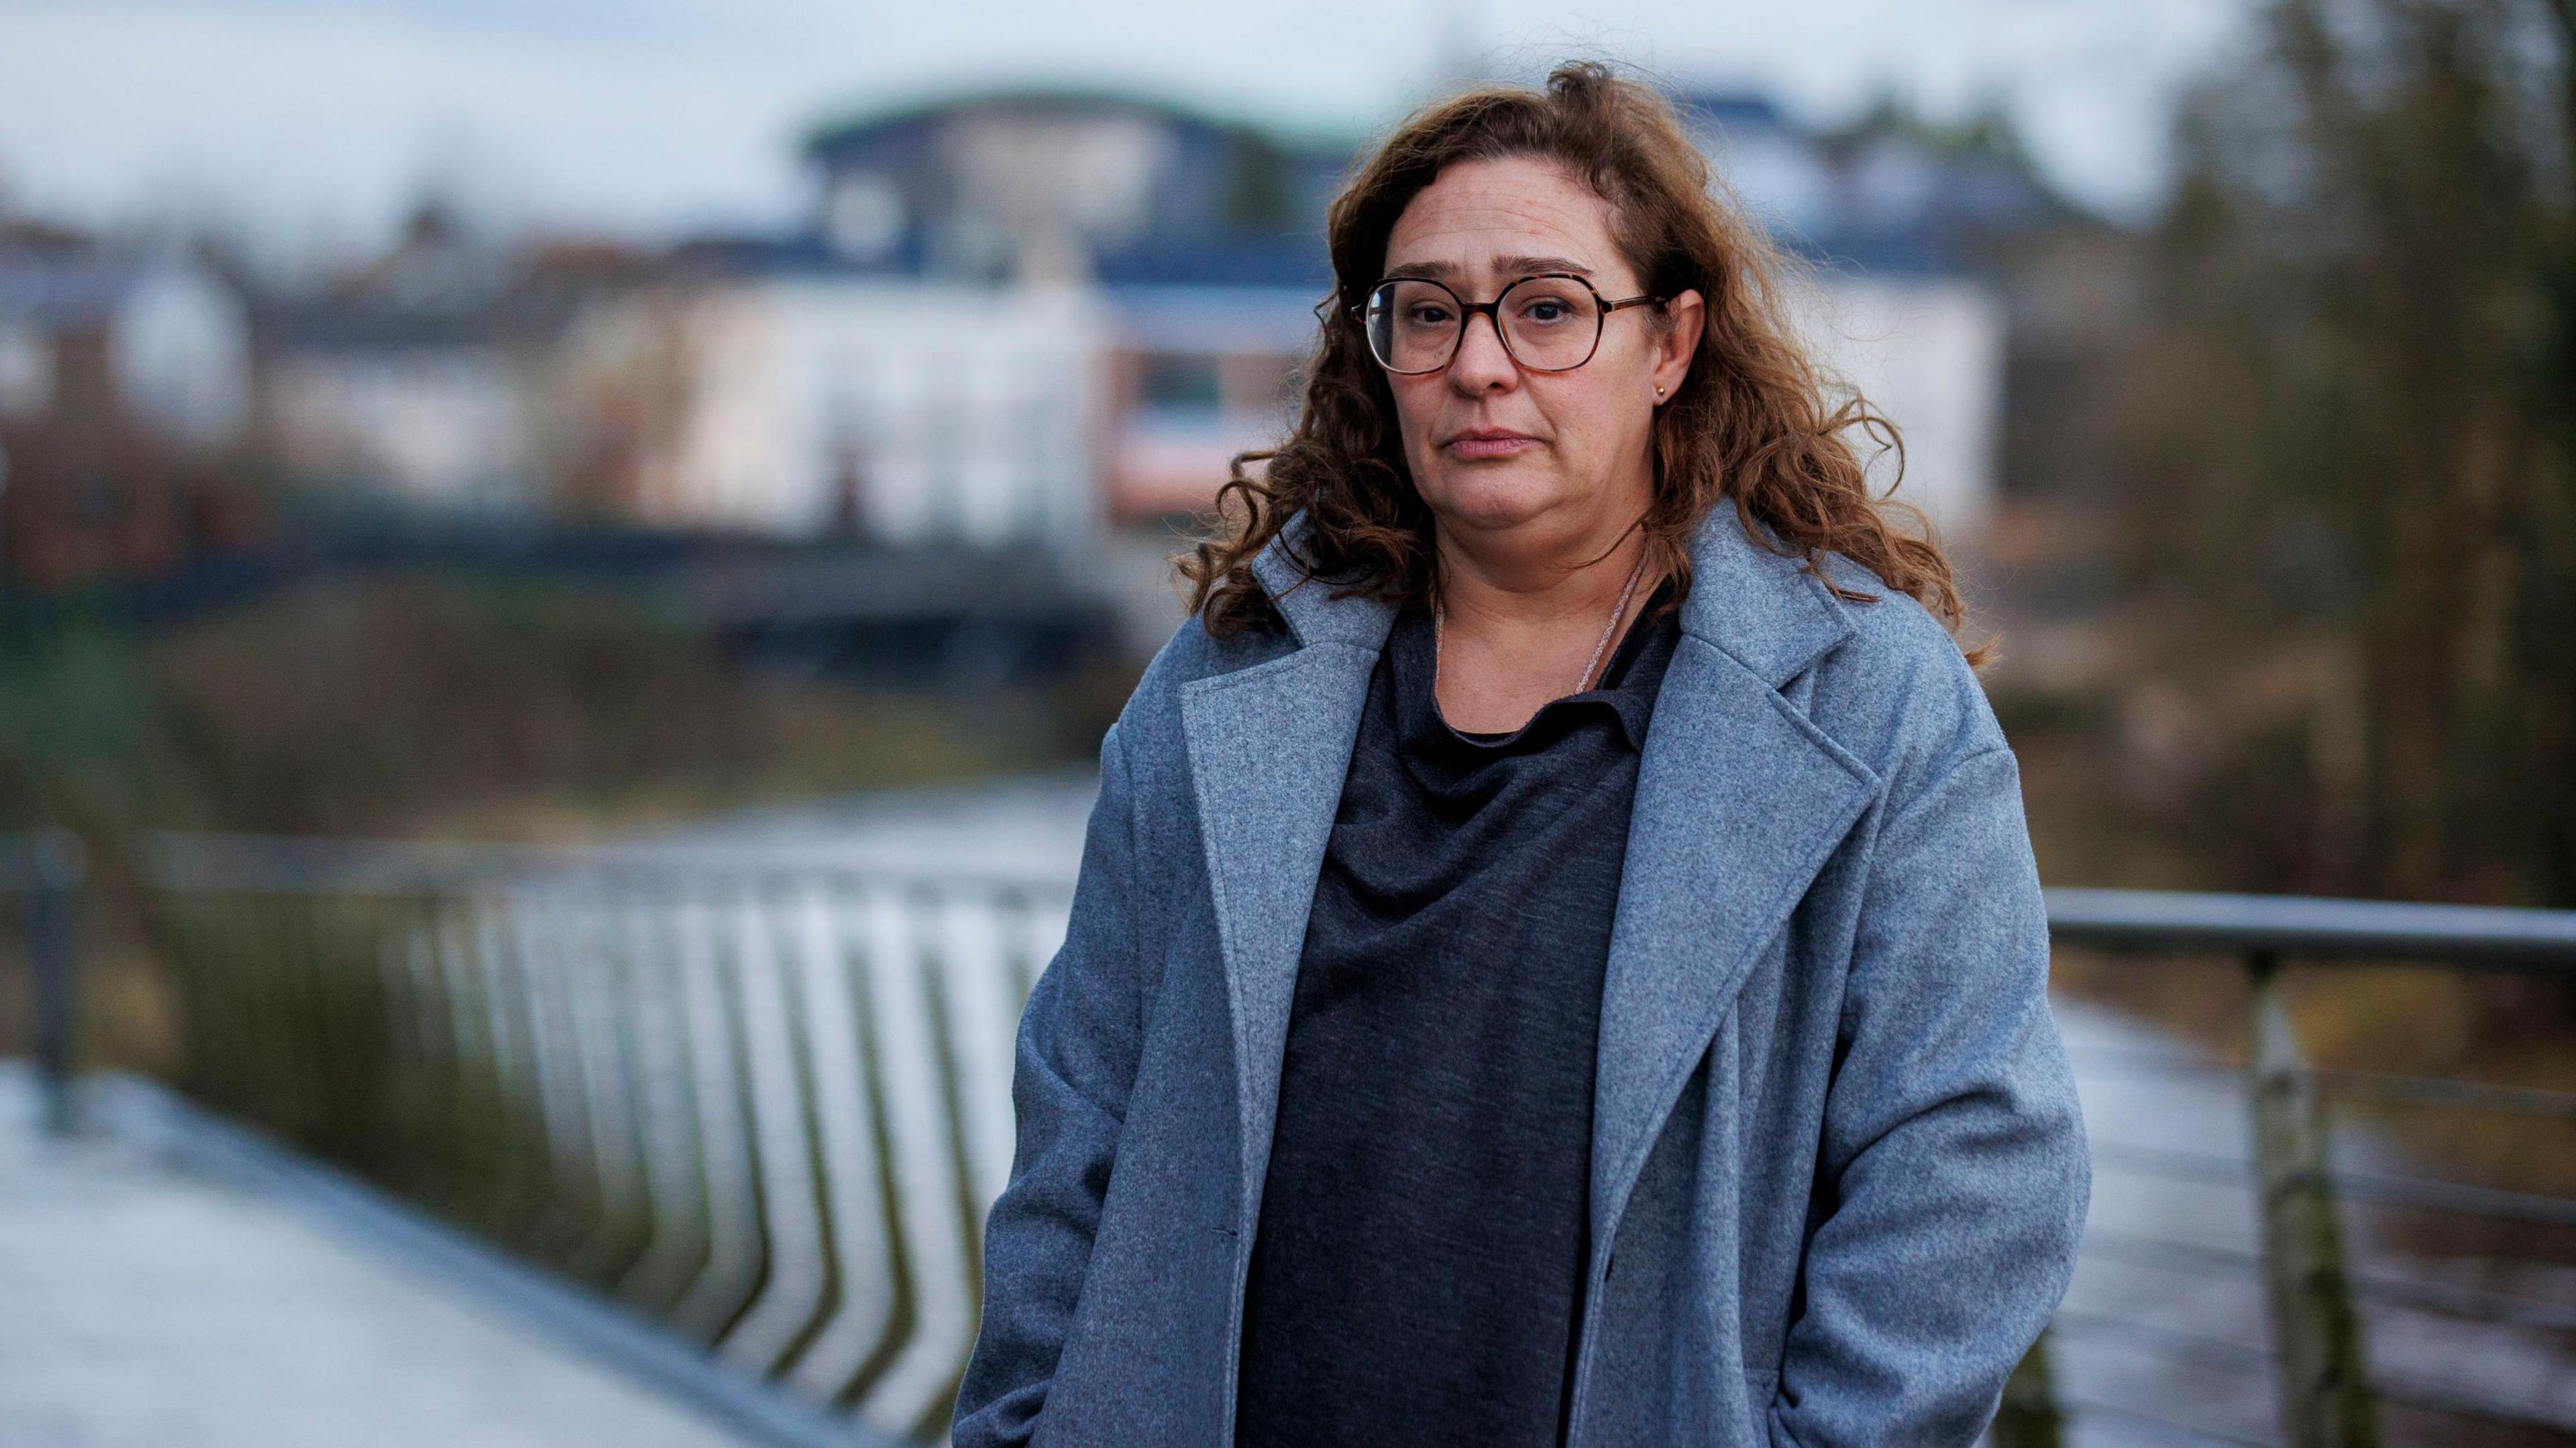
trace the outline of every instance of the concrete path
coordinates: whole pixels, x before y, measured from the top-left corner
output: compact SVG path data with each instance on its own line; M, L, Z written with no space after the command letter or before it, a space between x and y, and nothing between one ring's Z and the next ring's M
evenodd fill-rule
M248 1187L187 1172L115 1136L56 1141L37 1133L34 1082L21 1062L0 1061L0 1448L351 1448L531 1448L595 1444L629 1448L715 1448L737 1442L684 1405L556 1345L486 1304L461 1297L338 1235L295 1207Z

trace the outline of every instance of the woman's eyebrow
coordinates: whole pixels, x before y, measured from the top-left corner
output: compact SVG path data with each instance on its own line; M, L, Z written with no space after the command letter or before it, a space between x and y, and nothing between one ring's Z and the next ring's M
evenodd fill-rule
M1494 270L1498 275L1517 276L1551 273L1571 274L1589 279L1593 273L1590 268L1576 261L1562 257L1544 256L1508 256L1494 258Z
M1390 268L1385 274L1385 280L1416 280L1449 281L1457 278L1461 270L1452 263L1434 261L1407 264Z

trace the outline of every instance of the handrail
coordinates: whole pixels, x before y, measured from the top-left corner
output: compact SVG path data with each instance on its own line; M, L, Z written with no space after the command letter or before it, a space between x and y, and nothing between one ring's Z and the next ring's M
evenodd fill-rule
M2316 960L2437 960L2446 964L2521 971L2576 970L2576 912L2312 897L2055 887L2044 892L2052 934L2058 941L2128 951L2259 953Z
M1020 1004L1063 932L1073 886L1062 874L904 867L900 862L672 845L575 850L151 834L137 852L149 927L178 995L187 1091L616 1299L718 1362L891 1438L936 1438L977 1323L981 1220L1010 1165L1010 1037Z
M2261 1230L2261 1258L2276 1355L2281 1430L2286 1441L2307 1448L2362 1448L2378 1441L2369 1363L2344 1252L2336 1192L2394 1205L2562 1225L2576 1221L2576 1202L2371 1173L2337 1172L2330 1165L2321 1087L2366 1084L2364 1073L2318 1073L2303 1057L2279 984L2281 962L2434 961L2460 968L2521 973L2576 985L2576 912L2303 897L2058 888L2044 892L2053 941L2123 952L2230 954L2239 958L2249 980L2251 1057L2247 1066L2253 1147L2250 1171L2180 1153L2095 1143L2095 1157L2109 1163L2154 1157L2166 1168L2252 1178ZM2481 1099L2477 1090L2440 1090L2418 1081L2389 1092L2459 1106ZM2512 1093L2521 1106L2537 1105L2548 1093Z
M260 895L354 895L400 897L484 887L522 887L534 880L603 882L621 888L705 884L735 887L767 881L825 878L870 882L893 880L930 890L1069 891L1071 879L1056 871L896 866L864 859L838 859L791 847L737 849L675 844L528 845L445 841L343 841L324 838L146 830L139 834L144 870L158 889Z

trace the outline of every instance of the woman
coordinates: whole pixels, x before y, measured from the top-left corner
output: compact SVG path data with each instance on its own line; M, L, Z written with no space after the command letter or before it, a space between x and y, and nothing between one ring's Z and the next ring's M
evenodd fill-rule
M1187 562L1196 613L1156 660L1108 738L1068 939L1030 999L1018 1038L1018 1158L988 1224L984 1325L957 1404L956 1444L1970 1444L2064 1288L2088 1189L2082 1130L2044 993L2048 940L2010 753L1948 626L1960 612L1943 558L1881 517L1847 435L1866 415L1830 405L1783 323L1761 242L1710 196L1704 167L1662 101L1597 66L1572 65L1538 91L1483 90L1417 115L1354 177L1329 216L1336 287L1297 429L1258 479L1229 485L1240 527Z

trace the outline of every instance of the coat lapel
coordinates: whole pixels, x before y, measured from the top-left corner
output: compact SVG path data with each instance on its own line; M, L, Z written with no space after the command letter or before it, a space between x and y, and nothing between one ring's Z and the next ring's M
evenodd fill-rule
M1752 544L1732 508L1719 508L1696 537L1683 640L1664 679L1643 753L1602 999L1592 1161L1593 1272L1597 1273L1652 1142L1762 948L1782 929L1817 872L1880 789L1878 778L1781 695L1781 687L1852 632L1840 602L1798 563ZM1299 643L1280 659L1184 685L1181 710L1233 1018L1246 1227L1257 1220L1273 1128L1285 1035L1314 891L1372 673L1392 621L1392 609L1304 577L1285 551L1302 539L1302 517L1254 563Z
M1276 541L1256 560L1255 569L1297 636L1299 648L1270 662L1184 685L1182 707L1195 797L1233 1015L1246 1231L1257 1220L1275 1114L1286 1030L1314 890L1344 784L1370 678L1393 618L1387 606L1356 597L1332 598L1326 585L1300 578Z
M1653 1141L1761 950L1778 934L1827 858L1879 791L1877 777L1784 699L1779 688L1851 632L1839 601L1796 563L1752 545L1732 509L1720 508L1698 535L1682 642L1664 679L1643 752L1605 981L1598 1049L1591 1190L1594 1273L1598 1272Z

